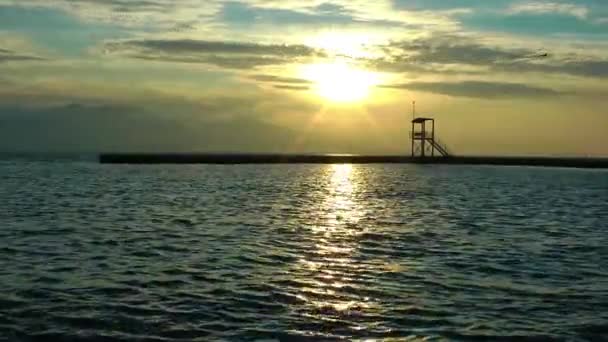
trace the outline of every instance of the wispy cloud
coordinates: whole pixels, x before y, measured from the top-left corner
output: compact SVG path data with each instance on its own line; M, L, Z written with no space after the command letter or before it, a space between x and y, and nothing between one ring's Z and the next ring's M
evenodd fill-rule
M265 83L269 83L273 88L281 90L302 91L309 90L312 83L314 83L309 80L292 77L287 77L272 75L260 74L256 74L248 77L248 78L257 82Z
M604 25L608 24L608 17L602 17L595 19L594 23L595 22L597 24Z
M518 83L489 82L479 81L464 81L462 82L414 82L401 84L383 85L384 88L403 89L426 92L457 97L465 97L485 99L507 99L519 97L527 97L532 98L558 96L564 93L552 89L532 86Z
M20 53L15 51L0 48L0 63L5 62L9 62L32 61L42 61L46 59L44 58L33 55Z
M280 85L273 85L274 88L284 90L288 90L303 91L308 90L311 88L307 86L302 86L286 85L282 85L278 84Z
M576 54L564 54L550 52L546 56L539 50L484 43L472 37L439 34L422 39L396 41L385 47L385 56L367 61L368 65L377 69L390 72L418 72L435 74L442 73L482 74L505 73L530 73L563 74L584 77L604 78L608 76L608 60L598 56L590 56L582 53Z
M586 6L568 3L559 2L535 1L530 2L524 2L513 4L506 12L511 15L528 14L540 15L547 14L558 14L572 16L582 20L588 18L589 10Z
M323 52L304 45L268 44L262 44L242 42L209 41L199 40L128 40L130 41L109 42L104 45L106 53L123 55L132 58L144 60L189 63L202 63L215 65L221 67L240 69L250 68L258 66L286 64L294 62L299 59L322 56Z
M291 84L309 84L312 82L309 80L297 78L285 77L273 75L269 75L257 74L259 75L254 75L250 76L251 79L262 82L284 83Z

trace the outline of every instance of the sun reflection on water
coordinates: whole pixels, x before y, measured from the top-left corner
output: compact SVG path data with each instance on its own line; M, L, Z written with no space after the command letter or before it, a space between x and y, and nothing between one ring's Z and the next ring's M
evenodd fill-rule
M366 231L362 223L365 213L359 194L365 189L365 183L358 167L348 164L337 164L326 167L322 192L323 197L317 211L317 224L309 230L313 248L302 256L297 266L299 274L307 274L306 286L301 289L300 298L306 298L306 307L300 314L325 322L334 322L347 319L352 321L353 328L357 326L357 318L377 309L377 305L368 297L362 295L360 280L367 265L358 262L356 258L358 252L360 235Z
M353 171L353 165L349 164L337 164L331 166L331 177L327 189L327 194L325 200L325 208L327 220L326 225L335 228L339 228L343 234L353 232L350 228L358 223L363 215L357 203L355 191L360 190L356 188L363 185L358 178L357 173Z

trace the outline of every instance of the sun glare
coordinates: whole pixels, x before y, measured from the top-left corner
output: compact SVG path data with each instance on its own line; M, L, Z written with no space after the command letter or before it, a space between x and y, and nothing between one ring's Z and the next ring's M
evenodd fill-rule
M378 83L378 79L377 75L371 72L358 69L342 62L336 62L334 63L305 65L302 70L302 76L315 84L316 91L321 97L334 102L352 102L361 101L368 97L372 88Z
M308 45L322 49L336 55L346 56L352 58L368 57L369 52L365 49L370 43L370 38L367 36L359 34L349 34L337 32L328 32L309 38L304 42Z

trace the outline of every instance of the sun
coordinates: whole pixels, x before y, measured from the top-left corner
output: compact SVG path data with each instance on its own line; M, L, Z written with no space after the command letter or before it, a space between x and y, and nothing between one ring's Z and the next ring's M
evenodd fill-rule
M301 73L304 78L312 82L319 96L327 100L340 103L359 102L369 97L371 89L378 84L378 77L374 73L356 68L345 62L332 62L334 63L316 64L311 64L302 67Z

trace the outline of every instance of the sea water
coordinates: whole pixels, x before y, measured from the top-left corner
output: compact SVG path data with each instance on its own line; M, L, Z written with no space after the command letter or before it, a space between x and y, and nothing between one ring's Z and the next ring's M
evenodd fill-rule
M92 158L6 156L0 160L0 340L113 341L225 341L414 340L599 340L608 338L608 171L525 167L389 165L257 165L223 166L204 165L154 166L100 165Z

